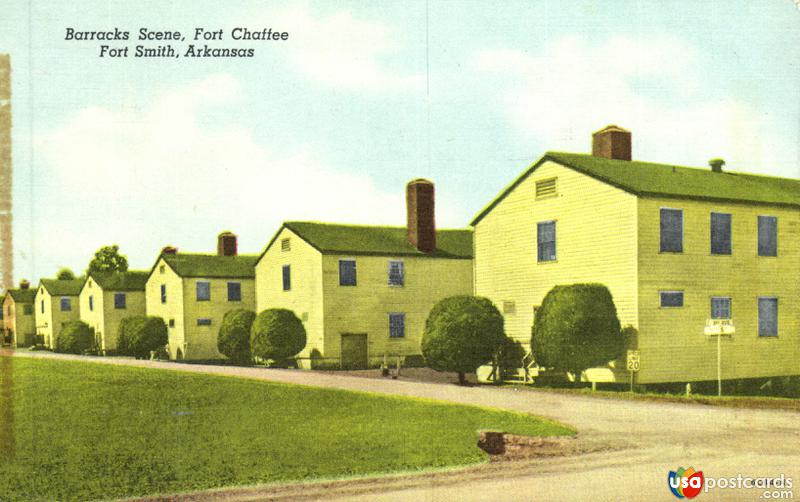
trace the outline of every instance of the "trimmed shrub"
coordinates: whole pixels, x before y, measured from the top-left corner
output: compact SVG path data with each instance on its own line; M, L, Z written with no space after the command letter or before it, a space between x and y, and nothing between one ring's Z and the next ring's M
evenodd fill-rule
M499 379L505 379L507 375L515 373L518 368L523 368L524 364L523 360L526 353L521 343L509 337L505 337L496 354L495 359L495 370L499 376Z
M75 320L66 322L55 339L54 350L56 352L74 354L82 354L94 347L94 334L93 329L83 322Z
M218 351L228 357L230 361L236 364L245 364L251 361L250 340L250 336L252 325L256 316L255 312L244 309L235 309L227 312L223 318L221 326L218 333L217 341Z
M505 339L503 317L488 298L470 296L453 296L439 301L432 309L427 319L421 345L422 353L428 366L437 371L457 371L460 385L466 384L465 373L475 372L478 367L492 360Z
M277 365L286 365L288 360L300 352L306 345L307 338L305 329L300 319L291 311L286 309L275 308L263 311L257 315L251 326L250 345L252 356L265 360L271 360Z
M625 348L625 342L611 293L606 286L599 284L572 284L574 285L556 286L548 292L535 318L531 345L535 360L539 366L574 373L577 382L581 377L581 373L586 369L606 364L620 356Z
M162 318L153 316L134 316L123 319L120 325L120 330L118 342L118 349L119 353L141 359L149 359L151 351L158 351L168 344L168 334L166 325Z

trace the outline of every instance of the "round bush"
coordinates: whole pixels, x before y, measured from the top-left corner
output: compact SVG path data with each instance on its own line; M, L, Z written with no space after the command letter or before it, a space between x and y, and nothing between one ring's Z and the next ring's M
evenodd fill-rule
M299 353L305 347L307 338L305 329L301 321L292 311L285 309L268 309L258 314L253 323L251 329L250 345L252 355L265 360L270 359L280 364Z
M75 320L67 322L61 329L55 340L54 352L76 354L82 354L94 346L94 332L85 322Z
M247 363L251 360L250 341L250 335L253 322L256 316L255 312L244 309L234 309L226 313L222 321L217 340L218 350L236 364L243 364Z
M133 316L123 319L120 328L120 336L118 342L118 349L121 354L132 356L138 359L145 359L150 357L150 352L162 349L168 342L168 333L166 325L162 318L153 316Z
M465 383L465 373L473 372L480 366L490 361L504 342L505 338L503 317L488 298L469 296L455 296L441 300L433 307L427 319L422 339L422 352L428 366L438 371L458 371L460 383Z
M531 344L535 360L539 366L573 373L578 381L582 372L586 369L606 364L620 356L625 344L615 306L610 291L602 284L574 284L563 286L556 286L548 292L535 318Z

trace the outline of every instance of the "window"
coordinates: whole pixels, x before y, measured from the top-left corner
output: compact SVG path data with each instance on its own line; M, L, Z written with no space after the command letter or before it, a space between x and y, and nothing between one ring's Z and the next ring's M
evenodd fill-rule
M291 270L290 265L283 265L282 270L282 283L283 291L289 291L291 288Z
M44 300L41 300L40 305L40 309L42 314L44 314L45 310L45 304Z
M286 252L291 250L291 243L289 238L285 238L281 240L281 250L282 252Z
M503 301L502 305L503 313L506 314L515 314L516 310L516 306L514 301Z
M711 254L719 254L730 255L732 251L731 234L731 221L732 219L731 214L723 213L717 213L711 212Z
M550 221L548 222L542 222L537 224L537 243L538 247L537 260L539 262L553 261L556 260L556 225L555 221Z
M405 313L389 313L389 329L391 338L401 338L405 337Z
M24 304L23 307L23 315L32 315L33 313L34 307L33 309L33 304Z
M173 319L169 319L168 324L168 325L170 328L174 328L175 326L175 320Z
M731 319L731 297L711 297L711 319Z
M114 296L114 303L115 309L126 309L126 294L124 293L115 293Z
M206 281L198 281L196 284L196 301L210 301L210 283Z
M165 272L165 265L160 265L159 269L159 273L162 274L166 273Z
M60 310L63 311L71 311L71 299L68 297L61 297L60 300Z
M777 217L769 216L758 216L758 256L777 256Z
M161 283L160 288L161 303L164 304L167 302L167 292L166 285Z
M241 283L237 282L228 282L227 284L228 302L236 302L241 301Z
M758 297L758 336L763 337L776 337L778 334L778 299L774 297Z
M683 211L679 209L675 209L661 208L660 213L660 252L677 252L679 253L683 251Z
M681 291L660 291L660 306L668 308L680 307L684 307L684 293Z
M356 286L357 284L356 260L339 260L339 280L340 286Z
M94 304L93 297L94 296L90 295L88 301L89 306L89 310L92 311L94 310Z
M390 260L389 263L388 280L388 284L392 286L404 286L404 262L400 261Z
M536 182L536 199L544 198L554 196L556 195L556 178L551 178L542 180Z
M200 326L209 326L212 324L212 320L209 318L198 318L197 321L197 325Z

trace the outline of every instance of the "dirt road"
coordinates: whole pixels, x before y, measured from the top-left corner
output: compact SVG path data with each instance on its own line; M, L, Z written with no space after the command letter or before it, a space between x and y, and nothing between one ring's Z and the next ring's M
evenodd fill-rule
M44 352L16 352L18 356L76 359L104 364L126 365L244 377L270 381L426 398L512 410L548 417L574 426L579 432L579 440L591 444L613 446L614 450L538 460L491 464L459 470L421 475L234 489L178 497L171 500L428 500L467 501L490 500L602 501L609 500L678 500L669 492L667 480L668 471L690 466L703 471L706 477L792 477L795 484L800 484L800 413L778 410L737 409L688 404L615 400L532 391L483 387L460 387L453 385L363 378L304 371L178 364L163 362L56 355ZM699 495L704 500L762 500L767 498L761 489L717 489ZM768 495L775 496L779 490L773 487ZM800 485L794 489L800 498Z

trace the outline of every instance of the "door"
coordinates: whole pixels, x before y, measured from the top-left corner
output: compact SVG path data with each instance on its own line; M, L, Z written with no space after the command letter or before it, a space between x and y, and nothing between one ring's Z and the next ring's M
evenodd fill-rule
M341 334L341 365L343 369L366 369L368 365L368 338L367 334Z

